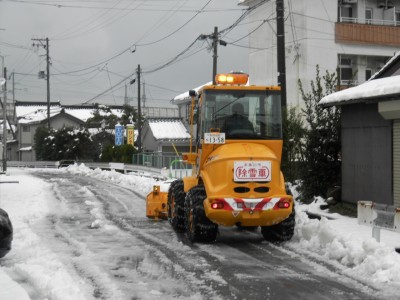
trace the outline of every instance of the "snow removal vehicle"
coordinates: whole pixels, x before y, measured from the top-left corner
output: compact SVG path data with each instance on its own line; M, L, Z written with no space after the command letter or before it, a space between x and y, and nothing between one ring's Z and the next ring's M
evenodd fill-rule
M217 74L215 84L203 86L198 92L190 91L191 100L190 131L191 135L190 152L182 154L182 160L192 165L192 175L172 182L167 192L162 192L157 186L147 195L147 217L166 217L177 232L184 232L191 242L212 242L216 240L219 226L260 227L263 236L267 241L280 242L290 240L294 233L295 221L294 199L286 191L284 177L280 168L282 153L282 123L280 87L274 86L247 86L248 75L241 73Z

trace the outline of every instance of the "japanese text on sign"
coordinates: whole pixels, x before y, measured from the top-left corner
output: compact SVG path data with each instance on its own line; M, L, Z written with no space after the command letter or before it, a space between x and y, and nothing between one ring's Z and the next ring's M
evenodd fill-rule
M134 145L134 126L132 125L127 125L127 144Z
M234 181L240 182L241 181L271 181L271 161L234 161Z
M118 125L116 125L115 128L115 145L123 145L124 143L124 126Z

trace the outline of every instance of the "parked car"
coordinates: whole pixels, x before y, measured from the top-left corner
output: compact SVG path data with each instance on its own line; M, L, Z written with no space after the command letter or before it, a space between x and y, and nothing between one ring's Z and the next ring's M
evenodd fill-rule
M4 257L11 249L12 239L13 241L13 227L9 217L6 211L0 208L0 258Z

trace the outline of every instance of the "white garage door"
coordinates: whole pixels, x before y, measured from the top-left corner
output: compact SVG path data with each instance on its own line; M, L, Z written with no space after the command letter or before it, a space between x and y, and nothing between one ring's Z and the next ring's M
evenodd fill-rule
M400 207L400 120L394 120L393 123L393 186L394 206L396 207Z

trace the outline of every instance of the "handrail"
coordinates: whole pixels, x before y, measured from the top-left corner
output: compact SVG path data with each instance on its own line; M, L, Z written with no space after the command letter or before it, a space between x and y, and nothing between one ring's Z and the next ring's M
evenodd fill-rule
M393 26L400 26L400 22L398 22L395 20L390 20L370 19L366 19L347 17L340 17L340 22L343 23L350 23L361 24L374 25Z

